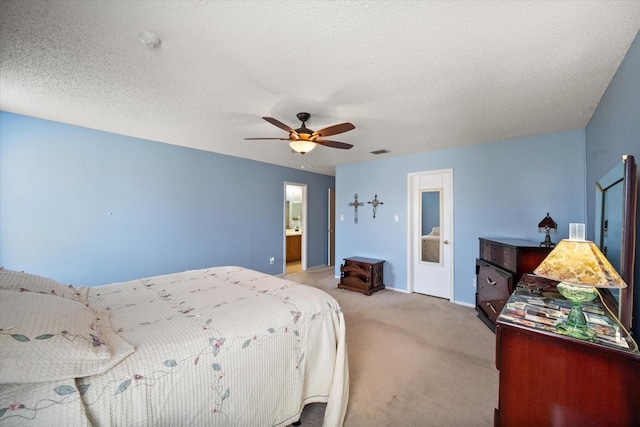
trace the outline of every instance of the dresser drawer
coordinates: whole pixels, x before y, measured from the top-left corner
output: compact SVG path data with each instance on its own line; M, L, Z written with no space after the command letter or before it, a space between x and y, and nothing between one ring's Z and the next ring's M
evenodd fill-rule
M517 249L512 247L503 246L501 247L494 247L494 263L509 271L516 271Z
M477 284L476 297L476 309L479 318L493 330L495 330L495 321L506 301L514 290L514 286L524 274L533 272L552 249L547 247L541 247L538 242L512 238L480 238L479 258L476 263Z
M494 325L497 317L509 298L513 287L513 274L489 264L481 260L477 260L477 284L476 305Z
M483 260L490 262L503 268L510 271L517 271L517 249L514 247L504 245L489 241L482 241L481 252L481 256Z
M368 278L365 277L361 278L354 276L348 276L341 278L340 283L342 285L349 286L355 288L359 290L364 291L368 290L369 286L368 282Z
M549 247L541 247L538 243L519 239L490 239L480 238L480 259L486 261L511 272L515 273L515 282L519 281L523 274L530 273L538 266L551 250Z

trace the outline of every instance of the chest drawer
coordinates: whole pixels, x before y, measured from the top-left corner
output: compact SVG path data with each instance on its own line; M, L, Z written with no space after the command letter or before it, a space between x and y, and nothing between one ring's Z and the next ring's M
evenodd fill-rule
M493 330L495 330L495 321L506 301L514 289L515 284L519 281L523 274L530 273L535 269L552 249L547 247L541 247L539 243L526 240L510 238L480 238L479 258L476 263L477 284L476 295L476 310L480 319Z
M481 254L482 259L483 259L510 271L517 271L517 250L515 247L499 244L489 241L482 241Z
M513 274L481 260L477 260L477 283L476 306L494 325L497 318L510 296L513 288Z

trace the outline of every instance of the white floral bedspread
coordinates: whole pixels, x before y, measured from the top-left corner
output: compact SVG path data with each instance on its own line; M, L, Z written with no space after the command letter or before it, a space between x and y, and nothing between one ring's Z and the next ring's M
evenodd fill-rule
M282 426L297 420L305 404L315 402L327 402L324 426L341 426L344 418L348 397L348 374L344 318L338 303L323 291L255 271L237 267L217 267L132 281L88 289L87 303L97 310L110 309L112 326L122 338L135 346L135 352L106 373L77 381L88 418L93 425L147 426Z

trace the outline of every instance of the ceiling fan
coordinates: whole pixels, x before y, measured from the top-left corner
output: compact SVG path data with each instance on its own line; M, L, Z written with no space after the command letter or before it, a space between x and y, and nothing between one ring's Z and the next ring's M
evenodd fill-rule
M316 131L307 128L305 122L310 119L310 114L305 112L297 113L297 117L302 123L300 128L294 129L275 119L270 117L261 117L266 121L281 129L289 132L289 138L245 138L245 140L286 140L290 141L289 145L295 151L301 154L304 154L314 149L317 143L329 147L343 149L349 149L354 146L343 142L321 139L327 136L335 135L355 129L354 125L350 123L344 123L332 126Z

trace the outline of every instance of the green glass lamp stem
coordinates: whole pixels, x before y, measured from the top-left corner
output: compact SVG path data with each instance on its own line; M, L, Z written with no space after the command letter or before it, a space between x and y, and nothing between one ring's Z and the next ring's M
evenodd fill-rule
M557 325L557 330L561 333L576 338L586 340L594 340L596 336L596 331L587 326L586 318L582 309L582 303L592 301L597 295L597 291L594 287L582 286L577 286L562 282L556 286L559 292L572 303L572 307L565 321Z
M566 320L567 325L578 328L586 328L587 326L586 318L582 310L582 303L579 301L572 301L572 307L568 316Z

